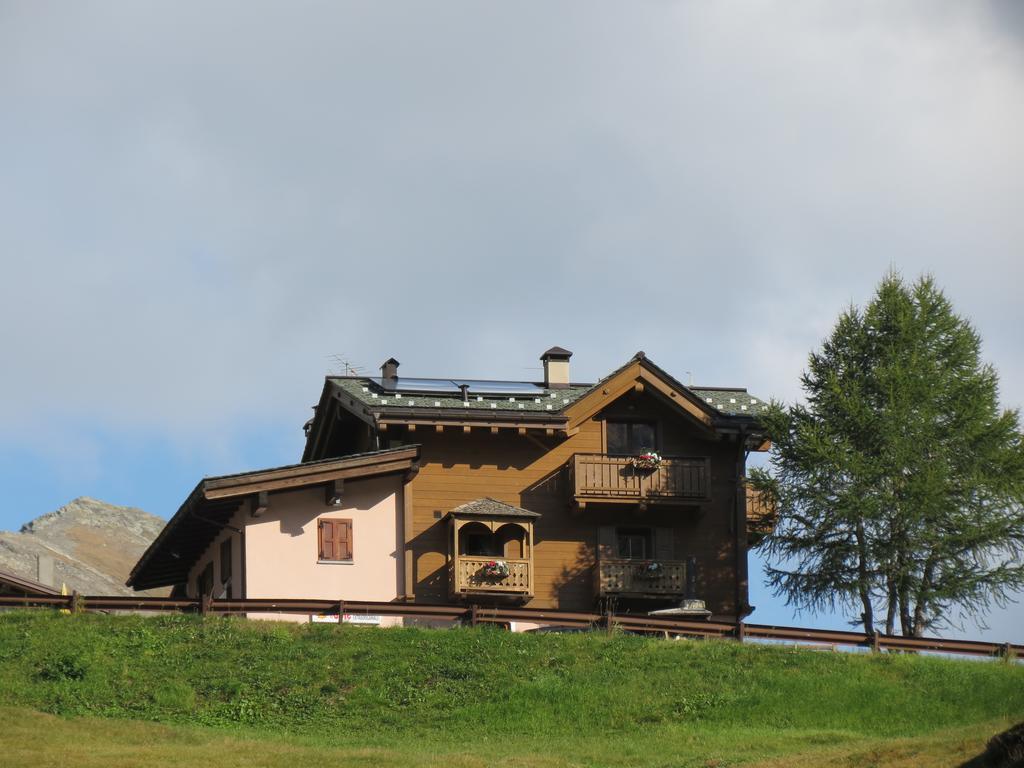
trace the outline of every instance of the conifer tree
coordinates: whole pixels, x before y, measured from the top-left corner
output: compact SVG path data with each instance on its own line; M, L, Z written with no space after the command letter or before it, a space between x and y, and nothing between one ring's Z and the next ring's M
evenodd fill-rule
M776 528L761 545L768 557L768 583L793 606L814 611L842 607L866 629L920 637L927 629L949 623L955 615L981 617L992 604L1003 605L1024 583L1024 448L1017 410L1000 410L996 370L980 361L980 338L968 321L958 315L930 276L907 285L898 274L889 273L865 309L847 308L820 350L811 354L802 381L806 402L787 408L775 403L764 419L773 440L770 471L751 471L751 483L774 498L779 516Z

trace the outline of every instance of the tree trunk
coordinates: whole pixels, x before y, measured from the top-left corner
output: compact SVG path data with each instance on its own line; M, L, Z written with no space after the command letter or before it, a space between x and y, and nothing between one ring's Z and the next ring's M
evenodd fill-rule
M863 522L859 520L856 529L856 535L858 547L858 589L863 608L862 619L866 635L874 634L874 618L867 564L865 533Z
M903 636L912 636L913 632L910 603L909 586L906 581L905 577L901 577L898 598L899 608L900 614L901 630Z
M891 576L887 576L887 599L886 634L893 635L895 628L895 619L897 607L896 587L894 581Z
M920 586L917 593L913 619L913 637L919 637L923 636L926 620L926 609L929 595L931 591L936 565L936 557L933 550L927 558Z

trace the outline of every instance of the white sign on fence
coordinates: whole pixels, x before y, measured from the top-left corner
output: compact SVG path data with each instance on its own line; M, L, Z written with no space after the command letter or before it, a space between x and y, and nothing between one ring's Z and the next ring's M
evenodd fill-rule
M344 614L341 618L344 623L363 625L369 625L378 626L381 622L381 615L355 614ZM313 614L311 617L311 623L339 623L339 614Z
M343 619L345 623L368 625L380 625L381 621L381 616L377 615L361 614L344 614Z

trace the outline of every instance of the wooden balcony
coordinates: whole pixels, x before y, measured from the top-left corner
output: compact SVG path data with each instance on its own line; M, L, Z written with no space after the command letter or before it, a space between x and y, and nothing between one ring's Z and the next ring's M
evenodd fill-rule
M596 588L598 596L651 597L681 597L685 594L686 576L686 565L684 561L672 560L661 560L657 561L661 566L660 572L652 575L648 570L647 565L650 561L632 559L600 558L595 567Z
M747 486L746 490L746 514L748 546L752 547L756 546L769 534L774 530L778 517L774 502L759 491Z
M459 556L450 561L452 593L464 595L479 594L533 596L533 567L531 559L515 559L481 556ZM482 570L487 563L497 560L506 563L509 569L509 576L502 578L491 578L482 575Z
M631 457L600 454L576 454L571 464L575 500L582 505L589 502L616 502L675 503L708 501L710 495L710 459L706 457L664 457L657 469L634 469Z

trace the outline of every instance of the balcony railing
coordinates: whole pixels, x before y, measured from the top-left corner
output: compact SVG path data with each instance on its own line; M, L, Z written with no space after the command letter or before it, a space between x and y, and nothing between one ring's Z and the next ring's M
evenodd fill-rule
M451 563L452 592L456 594L483 594L490 593L532 595L532 561L528 559L513 559L497 557L457 556ZM485 565L496 560L507 564L510 574L504 578L485 577L482 572Z
M755 546L771 533L777 523L777 512L774 502L766 495L748 485L746 489L746 514L748 546Z
M575 498L586 501L643 501L666 502L690 500L699 501L709 499L710 459L706 457L664 457L658 467L651 469L633 468L631 457L600 454L575 454L572 464Z
M685 592L686 578L686 566L684 561L671 560L649 561L629 559L600 558L595 567L597 593L602 596L616 595L649 597L672 596L683 596ZM648 566L655 561L661 568L653 569Z

